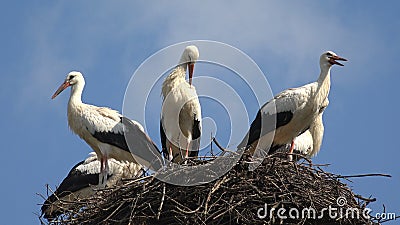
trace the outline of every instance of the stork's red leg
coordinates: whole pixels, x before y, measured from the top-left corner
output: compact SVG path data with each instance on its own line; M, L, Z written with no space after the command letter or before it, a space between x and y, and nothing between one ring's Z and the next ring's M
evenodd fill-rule
M102 172L104 170L103 157L101 157L100 160L100 172Z
M108 160L107 156L102 156L100 160L100 167L99 182L98 186L104 188L106 185L107 177L109 170L108 164Z
M188 156L189 148L190 143L188 143L186 149L185 159L186 159L190 156Z
M291 161L293 160L293 156L292 156L294 149L294 140L296 139L293 139L291 143L291 146L289 151L288 160Z
M169 143L169 148L168 146L169 150L169 161L172 161L173 159L172 147L170 146L172 146L170 141L168 141Z
M103 172L105 168L104 166L104 162L103 164L104 160L102 156L99 160L100 162L100 170L99 177L99 181L98 185L101 186L104 182L104 172Z
M108 158L106 155L104 163L105 165L105 171L104 169L105 175L105 180L107 180L107 178L109 171Z

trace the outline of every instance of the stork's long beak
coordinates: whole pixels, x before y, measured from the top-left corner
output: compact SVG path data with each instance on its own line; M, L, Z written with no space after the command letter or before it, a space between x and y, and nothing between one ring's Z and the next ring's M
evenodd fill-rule
M69 81L65 81L64 83L60 85L60 86L57 90L53 95L51 98L53 99L58 95L64 90L70 86L70 85Z
M189 84L192 85L192 80L194 68L194 63L192 62L188 64L189 70Z
M345 66L344 65L336 61L336 60L341 61L346 61L348 60L339 56L334 56L336 55L332 56L331 56L329 61L332 65L336 64L341 66Z

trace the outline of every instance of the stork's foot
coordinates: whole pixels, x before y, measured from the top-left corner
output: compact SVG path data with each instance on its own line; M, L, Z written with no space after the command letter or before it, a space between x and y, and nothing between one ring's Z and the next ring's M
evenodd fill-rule
M101 162L101 167L100 171L99 178L98 188L100 189L104 189L106 186L108 171L109 173L108 161L106 157L104 157L103 159L102 157L100 164Z
M291 145L288 156L288 161L291 162L293 161L293 157L294 145L294 140L296 139L293 139L291 143Z
M99 178L98 189L104 189L106 187L107 175L103 175L105 174L101 172L99 175Z
M288 157L288 161L291 162L293 161L293 155L290 153L289 152L287 159Z
M172 151L170 151L169 156L169 161L173 161L173 156Z
M183 161L184 159L184 164L186 165L188 161L189 155L189 151L190 143L188 143L186 147L185 155Z
M180 156L182 160L181 163L183 165L187 165L188 164L187 160L188 162L186 155L187 154L184 154L181 150Z

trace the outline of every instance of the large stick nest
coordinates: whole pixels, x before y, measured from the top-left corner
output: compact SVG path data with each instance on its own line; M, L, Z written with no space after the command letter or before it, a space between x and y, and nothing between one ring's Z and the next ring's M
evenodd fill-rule
M146 176L136 180L126 180L119 186L99 191L93 197L72 202L63 202L64 213L51 222L51 224L191 224L377 224L377 221L362 216L363 211L371 200L358 196L345 184L340 181L339 176L326 172L319 165L311 165L308 160L301 160L301 163L289 162L283 157L267 156L260 167L253 171L248 170L249 157L242 157L239 161L229 172L212 182L196 186L177 186L165 183L151 176ZM332 219L327 210L321 211L329 206L336 209L338 215ZM282 215L288 218L283 221L278 215L278 211L281 207L286 210ZM315 210L316 214L301 214L304 208ZM349 208L358 210L359 216L351 216ZM345 199L345 204L341 208L338 204L337 198ZM291 208L297 209L290 214L296 218L289 218L289 214ZM295 214L299 211L299 217Z

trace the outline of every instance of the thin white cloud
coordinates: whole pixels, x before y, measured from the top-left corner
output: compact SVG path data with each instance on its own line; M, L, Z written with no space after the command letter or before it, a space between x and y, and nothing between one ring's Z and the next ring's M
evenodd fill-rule
M316 79L319 72L318 63L319 54L326 49L332 49L351 57L354 47L361 56L357 59L365 63L373 61L373 54L367 54L378 50L372 44L380 37L370 29L364 29L356 23L344 23L343 19L332 13L326 13L326 6L322 4L307 5L300 3L291 3L291 8L282 2L251 4L244 2L213 2L213 7L203 2L181 3L160 2L156 4L136 4L120 5L107 2L99 2L94 10L91 3L83 2L74 7L66 3L57 3L35 15L29 24L27 35L33 38L35 44L34 57L27 64L32 66L27 74L27 85L21 93L19 102L22 105L28 101L36 105L46 107L46 101L67 72L74 69L91 71L91 74L97 74L101 77L106 75L100 71L108 66L107 62L117 67L115 78L125 82L132 69L132 64L137 64L156 50L169 44L192 39L209 39L227 42L243 50L255 59L270 80L275 81L272 88L276 91L310 82ZM103 54L113 47L124 48L124 44L128 45L119 63ZM143 49L141 42L154 41L154 47L150 50ZM143 95L134 95L131 101L135 103L143 101ZM255 82L254 88L258 90L265 88ZM177 57L167 59L177 63L179 58L180 52ZM228 63L231 65L241 65L241 61ZM103 79L91 79L92 82L103 82ZM151 40L139 39L148 36ZM132 57L139 58L132 63ZM209 50L199 50L204 53ZM349 80L355 80L354 75ZM52 104L64 104L65 100L60 103Z
M372 54L366 54L377 50L370 44L377 41L379 36L372 31L358 26L358 22L344 23L344 18L338 18L336 14L326 12L331 5L317 4L291 3L289 8L285 2L265 2L254 4L247 2L229 2L220 1L207 4L203 2L179 3L164 2L136 4L130 3L122 5L99 1L95 7L89 2L82 2L74 6L66 3L58 3L49 8L36 13L31 19L27 35L35 39L35 56L29 64L33 66L28 74L30 86L22 93L23 99L27 97L34 101L32 93L42 97L49 95L49 85L53 87L60 79L59 75L74 69L85 69L98 70L105 66L100 55L107 51L106 47L118 46L124 49L118 43L127 44L125 56L135 56L141 60L153 53L154 48L147 52L141 48L141 41L136 38L148 35L154 42L154 46L164 47L169 44L192 39L208 39L222 41L232 44L250 54L270 77L284 77L282 87L314 80L318 74L318 56L323 50L332 49L344 54L352 51L346 50L357 48L367 63L373 60ZM132 70L132 58L122 58L122 62L114 62L110 59L110 63L117 63L123 72ZM142 49L140 53L134 54L135 49ZM123 73L124 77L131 75Z

